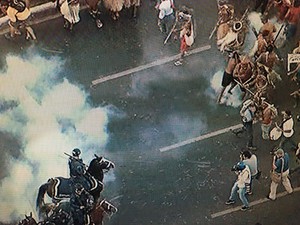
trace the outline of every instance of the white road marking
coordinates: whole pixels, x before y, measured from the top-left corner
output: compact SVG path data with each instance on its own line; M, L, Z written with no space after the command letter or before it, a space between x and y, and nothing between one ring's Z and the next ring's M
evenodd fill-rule
M144 70L148 69L152 67L164 64L169 62L174 61L180 58L180 54L179 54L172 56L163 58L147 64L143 65L130 69L117 73L103 77L102 76L98 76L102 78L97 79L92 81L91 87L93 87L98 84L103 83L107 81L119 78L125 76ZM195 54L200 52L205 51L211 48L210 44L205 46L194 49L189 52L189 55Z
M226 215L234 212L239 211L241 210L241 206L236 207L232 208L223 211L212 214L211 213L211 218L214 218ZM250 203L249 205L250 207L264 203L272 200L270 200L266 198L262 198L262 199L257 200ZM289 194L285 191L285 192L280 193L276 195L278 199L279 198L283 197ZM296 192L300 191L300 187L296 187L298 188L294 188L293 191Z
M243 125L241 124L237 124L239 125L236 125L219 130L206 134L199 136L195 138L189 139L175 144L165 147L158 149L161 151L159 152L164 152L178 148L192 143L196 142L213 137L227 132L231 130L233 130L238 129L243 127Z

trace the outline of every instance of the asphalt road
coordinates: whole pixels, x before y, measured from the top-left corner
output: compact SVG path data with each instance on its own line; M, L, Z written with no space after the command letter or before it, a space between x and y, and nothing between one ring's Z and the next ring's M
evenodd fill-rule
M57 143L49 131L41 138L38 132L30 133L28 129L21 130L28 137L35 136L33 144L17 132L13 127L19 128L19 124L29 124L30 120L26 122L10 123L1 132L1 175L3 187L13 180L6 177L21 176L11 171L12 162L28 162L32 168L32 174L36 174L40 164L49 164L48 170L53 170L57 164L66 163L66 159L61 159L63 152L79 145L89 149L84 157L87 162L91 159L91 152L104 155L116 163L116 168L106 176L103 197L118 207L118 213L105 220L105 224L132 225L164 224L169 225L194 224L231 225L260 223L264 225L273 224L298 225L300 217L297 213L299 192L279 198L274 202L264 201L269 189L268 173L271 163L271 157L269 152L275 143L261 140L259 126L255 124L255 134L254 141L258 148L256 152L263 177L258 181L254 181L254 194L249 198L250 202L257 202L248 212L242 212L236 208L224 204L228 197L235 175L229 170L238 160L240 151L245 147L246 142L245 137L236 137L229 131L200 141L190 142L166 151L159 151L172 145L239 124L238 107L216 104L216 88L221 86L215 81L225 65L225 57L217 50L213 39L207 40L217 20L217 7L215 1L204 0L200 2L195 0L187 1L176 1L177 6L184 5L193 8L197 34L193 49L209 46L205 50L187 57L183 66L175 67L172 60L153 66L144 66L170 58L178 54L179 42L172 39L163 46L165 36L161 34L156 24L156 12L154 8L154 1L144 1L137 19L130 18L130 11L123 11L118 21L113 21L106 12L102 12L104 27L99 31L85 10L81 12L81 21L71 34L64 30L61 18L44 22L33 26L40 42L32 44L19 37L11 42L0 36L2 78L9 68L18 68L16 80L26 79L21 69L28 70L29 63L47 75L35 83L28 82L25 89L35 90L33 97L38 105L44 105L37 99L45 94L45 90L54 89L56 82L67 81L83 92L88 110L99 107L104 109L107 117L97 141L91 141L92 144L82 144L86 139L80 136L73 137L73 142L67 144ZM46 114L53 109L64 112L71 107L72 94L67 89L60 91L61 95L54 95L53 103L44 111L29 111L29 114ZM288 95L293 86L285 77L271 97L280 110L293 105ZM92 81L141 66L146 68L119 78L100 83L91 87ZM41 142L39 146L55 145L56 148L50 156L43 152L44 158L37 158L33 149L35 142ZM40 183L33 182L28 185L34 189L27 190L29 199L20 197L19 202L15 200L8 206L17 209L22 200L32 202ZM2 194L1 220L6 224L11 220L4 217L9 195ZM0 111L6 117L9 110L14 108L14 101L7 102L3 101ZM10 95L8 89L13 93L18 91L15 83L11 81L11 86L1 90L3 98ZM238 16L242 14L250 1L236 2ZM79 129L80 125L75 122L80 113L74 111L75 116L59 124L73 123L74 127ZM294 188L299 186L299 175L296 171L291 177ZM45 124L42 117L36 116L36 120L42 134ZM96 116L88 123L89 128L96 126L101 118ZM294 45L290 42L281 50L285 55ZM47 180L49 171L38 173L40 180ZM26 63L13 64L10 60L12 56ZM15 218L21 216L17 210L11 214ZM224 215L212 216L225 210L230 210ZM292 156L292 168L298 166ZM67 171L57 170L58 174L64 175ZM237 98L232 102L238 105L241 101ZM294 116L299 113L299 109L293 109ZM57 109L56 105L62 102L63 107ZM31 176L21 172L22 177ZM8 124L1 120L2 127ZM282 192L284 187L280 187L277 192ZM296 133L300 123L296 123ZM282 65L279 70L285 71Z

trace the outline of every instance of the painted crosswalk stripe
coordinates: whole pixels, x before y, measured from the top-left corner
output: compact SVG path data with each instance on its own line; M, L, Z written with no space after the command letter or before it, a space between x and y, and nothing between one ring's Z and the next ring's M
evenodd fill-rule
M241 206L236 207L232 208L222 211L212 214L211 213L211 218L215 218L238 211L242 210L241 209ZM262 198L262 199L257 200L250 203L249 205L250 207L264 203L272 200L270 200L266 198ZM277 193L277 198L280 198L285 196L289 194L287 192L283 192L278 194ZM298 188L294 188L293 191L296 192L300 191L300 187L296 187Z
M131 75L131 74L157 66L177 60L180 58L180 54L179 54L172 56L163 58L147 64L143 65L130 69L117 73L105 76L104 77L100 76L101 78L93 80L91 86L91 87L95 87L93 86L115 79L125 76ZM189 55L191 55L199 53L210 49L211 48L210 44L205 46L194 49L189 52Z
M218 135L223 134L231 130L233 130L238 129L243 127L242 123L237 125L232 126L222 129L206 134L193 138L177 143L166 147L160 148L160 152L164 152L172 150L189 144L196 142L213 137Z

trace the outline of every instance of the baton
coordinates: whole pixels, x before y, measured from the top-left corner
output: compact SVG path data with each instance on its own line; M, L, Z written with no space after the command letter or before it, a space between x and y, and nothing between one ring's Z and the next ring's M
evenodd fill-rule
M73 159L78 162L85 166L87 168L89 167L84 163L78 159L71 155L65 152L63 153L68 156L72 159Z
M165 45L171 36L173 32L174 31L178 21L178 14L176 11L176 19L174 24L168 35L164 41L164 45Z

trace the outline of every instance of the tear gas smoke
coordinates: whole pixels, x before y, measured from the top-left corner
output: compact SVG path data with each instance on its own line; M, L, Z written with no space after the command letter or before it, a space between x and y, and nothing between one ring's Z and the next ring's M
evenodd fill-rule
M71 152L74 147L82 148L82 157L86 163L90 162L93 153L100 153L106 143L108 136L106 132L106 128L108 121L108 108L92 107L87 100L88 95L79 87L62 78L61 69L63 62L58 58L45 59L39 56L30 56L28 60L13 56L6 56L7 66L5 71L0 72L0 100L2 104L13 102L12 106L1 111L0 124L0 131L7 133L19 140L20 146L20 157L16 159L9 158L5 160L8 167L7 176L1 180L0 193L0 217L3 222L13 221L34 210L34 204L39 186L47 181L49 177L62 176L68 177L67 159L62 152Z
M242 101L240 100L241 92L239 86L240 85L236 85L234 89L232 91L232 95L231 95L228 93L227 92L230 87L230 84L225 90L223 96L221 100L221 103L226 105L234 107L238 107L240 106ZM214 95L215 100L219 94L222 87L221 84L223 73L223 71L219 71L215 73L211 80L211 86L214 91L215 92L211 95Z

